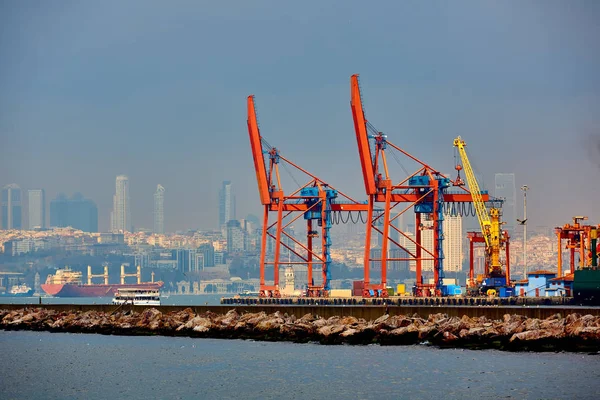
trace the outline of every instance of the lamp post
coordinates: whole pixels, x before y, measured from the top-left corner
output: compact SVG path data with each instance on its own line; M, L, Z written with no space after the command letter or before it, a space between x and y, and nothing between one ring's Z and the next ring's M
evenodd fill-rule
M524 185L520 187L523 192L524 204L524 214L522 223L524 227L523 249L524 267L524 279L527 279L527 213L526 215L527 209L527 201L526 201L528 186Z

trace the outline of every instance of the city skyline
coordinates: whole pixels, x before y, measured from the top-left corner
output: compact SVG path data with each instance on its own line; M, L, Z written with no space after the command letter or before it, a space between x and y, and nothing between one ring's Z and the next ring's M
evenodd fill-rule
M113 177L123 172L129 176L135 227L153 228L153 202L146 200L159 181L169 189L168 230L182 230L188 227L215 227L218 202L215 190L223 180L232 179L239 198L237 214L259 213L261 209L246 128L245 98L255 94L262 136L286 157L358 200L365 199L348 96L349 75L360 72L369 121L394 143L442 172L454 167L452 141L459 133L468 143L469 155L490 194L494 189L494 172L514 171L517 186L530 185L528 218L554 227L579 214L599 220L596 204L600 189L592 183L599 172L598 134L600 97L600 58L594 38L600 36L596 18L600 5L594 2L547 2L451 4L410 6L405 2L382 3L382 7L367 8L350 0L343 9L330 5L314 10L284 4L244 8L244 21L239 21L234 6L187 4L168 9L133 0L129 3L143 15L133 24L116 3L58 7L42 2L33 9L23 4L2 5L0 16L4 37L0 103L0 183L16 182L24 188L44 188L49 199L61 192L81 191L96 201L101 215L100 230L110 231L108 212L113 208L112 187ZM377 29L363 29L377 19ZM284 186L285 192L293 192L295 185ZM383 57L385 62L375 63L366 61ZM201 41L202 52L189 51L198 46ZM250 46L237 39L245 35Z

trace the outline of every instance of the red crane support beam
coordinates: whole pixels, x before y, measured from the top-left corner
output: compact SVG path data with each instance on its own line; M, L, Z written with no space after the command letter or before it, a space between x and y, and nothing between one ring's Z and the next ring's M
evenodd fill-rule
M251 147L255 168L259 193L262 205L267 205L271 203L267 179L265 162L262 148L260 132L258 127L253 94L247 97L247 107L248 117L247 121Z

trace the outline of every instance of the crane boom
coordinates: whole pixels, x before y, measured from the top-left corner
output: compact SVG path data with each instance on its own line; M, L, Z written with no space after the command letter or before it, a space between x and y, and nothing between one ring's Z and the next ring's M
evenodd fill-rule
M460 157L462 161L464 170L475 207L479 223L487 245L490 246L489 232L491 223L484 201L483 201L480 189L471 166L465 149L466 144L459 135L454 141L454 146L457 147Z
M254 100L254 96L250 95L247 99L247 122L251 147L257 180L259 194L262 205L267 205L271 203L269 188L266 169L262 146L260 133L257 120Z
M359 154L366 192L369 196L377 192L375 181L375 167L371 155L369 143L369 138L367 128L367 121L364 114L358 77L358 73L351 76L351 107L355 128Z
M466 144L459 135L453 143L458 150L463 166L464 170L475 207L478 219L485 242L487 255L489 258L489 266L492 274L497 274L501 273L500 256L500 213L498 209L492 208L489 213L483 200L479 186L465 150Z

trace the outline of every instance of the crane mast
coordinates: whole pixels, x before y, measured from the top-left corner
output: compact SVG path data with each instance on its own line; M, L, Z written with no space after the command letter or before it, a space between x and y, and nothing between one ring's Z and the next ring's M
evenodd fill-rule
M489 214L483 200L480 189L466 152L466 144L459 135L454 141L454 146L458 150L463 166L470 192L473 198L473 202L486 246L486 257L488 258L489 268L488 275L493 276L502 275L500 259L501 232L500 229L500 210L495 208L491 208Z

